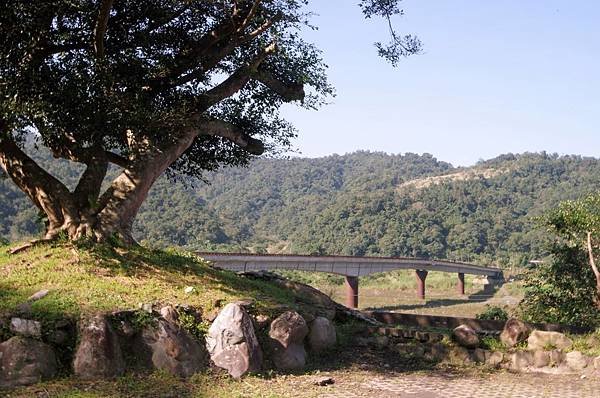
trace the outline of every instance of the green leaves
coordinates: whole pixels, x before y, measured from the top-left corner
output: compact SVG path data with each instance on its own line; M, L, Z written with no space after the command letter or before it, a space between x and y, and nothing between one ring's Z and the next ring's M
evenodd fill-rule
M544 264L527 276L526 295L521 305L521 309L526 318L532 321L538 321L564 323L587 327L597 326L600 322L600 311L598 305L599 292L596 287L596 279L590 261L586 245L589 232L593 243L593 253L597 256L600 237L600 190L579 200L562 202L557 208L551 211L543 218L549 230L556 238L552 246L553 258L549 264Z

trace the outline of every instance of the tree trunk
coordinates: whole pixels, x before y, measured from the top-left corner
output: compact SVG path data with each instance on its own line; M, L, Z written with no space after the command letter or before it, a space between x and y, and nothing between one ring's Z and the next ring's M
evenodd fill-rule
M134 243L132 232L133 223L141 206L157 178L176 160L189 148L197 134L194 129L183 133L179 140L169 147L161 150L156 149L148 152L136 160L117 177L100 199L99 208L101 209L97 215L97 225L95 229L96 239L101 240L116 233L127 243Z
M591 231L587 231L586 236L587 234L587 248L589 259L589 263L595 276L596 282L596 304L600 309L600 272L596 264L593 249L592 235Z
M47 232L45 238L51 239L57 236L61 231L65 231L70 235L75 233L80 221L77 209L72 200L72 195L62 183L44 170L23 152L13 140L6 138L0 140L0 164L6 173L12 180L48 218Z
M135 244L132 232L133 222L141 206L155 181L192 143L197 134L197 130L190 130L183 133L176 142L166 148L153 148L145 151L138 157L129 161L127 166L111 184L105 193L100 196L100 190L108 168L108 162L103 150L87 161L87 167L74 191L70 192L65 185L43 169L32 159L11 139L0 139L0 165L13 181L49 219L44 240L54 239L62 234L72 240L88 238L98 241L104 241L115 235L122 239L125 244Z

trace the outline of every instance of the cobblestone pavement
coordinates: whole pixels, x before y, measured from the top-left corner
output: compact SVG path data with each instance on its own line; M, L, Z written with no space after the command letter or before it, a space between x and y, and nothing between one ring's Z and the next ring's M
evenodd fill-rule
M390 397L409 398L522 398L600 398L600 379L581 379L576 376L557 376L530 374L526 375L519 375L504 373L487 375L475 376L434 374L430 375L414 374L394 374L387 376L379 375L369 380L336 384L326 388L318 395L323 398L344 398L367 397L386 398Z

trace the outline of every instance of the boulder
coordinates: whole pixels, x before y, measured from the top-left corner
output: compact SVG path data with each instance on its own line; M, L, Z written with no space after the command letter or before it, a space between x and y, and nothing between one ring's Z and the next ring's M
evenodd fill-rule
M511 355L511 360L510 369L519 372L523 372L527 371L530 366L532 365L533 361L533 353L526 351L517 351Z
M486 358L490 356L492 352L479 348L475 348L470 354L473 361L478 364L482 364L486 362Z
M317 317L310 325L310 330L308 336L308 340L311 351L317 353L332 349L336 344L337 340L335 327L331 321L324 317Z
M282 314L271 323L269 333L272 356L273 362L277 369L282 370L292 370L301 369L305 366L306 358L306 354L303 343L304 338L307 336L309 330L303 317L293 311L289 311Z
M40 300L49 294L50 291L46 289L42 290L41 290L35 293L28 298L28 301L32 302Z
M373 336L370 341L369 345L379 350L382 350L387 348L390 342L390 341L389 337L380 335L376 335L378 336Z
M440 361L445 360L448 354L448 350L446 345L442 343L435 343L430 346L426 356L427 359L434 361Z
M219 367L226 369L231 376L238 378L250 372L255 372L260 370L262 366L262 352L255 334L252 319L241 305L232 303L225 306L216 318L209 329L206 339L206 345L212 361Z
M452 364L456 364L461 365L469 364L473 363L470 352L465 347L459 346L454 346L449 352L447 358Z
M478 347L480 342L479 338L476 332L470 327L466 325L460 325L454 329L452 335L453 339L460 345L464 347L473 349Z
M13 333L21 335L27 337L40 338L42 334L42 326L40 322L33 320L17 318L12 318L10 324L10 329Z
M270 326L269 337L277 341L285 348L292 344L301 344L309 331L308 327L303 317L295 311L287 311L275 319Z
M533 353L532 364L535 368L540 368L544 367L549 366L551 361L550 356L550 352L546 351L534 351Z
M186 331L175 324L171 323L164 319L158 319L155 324L146 326L142 331L140 338L143 347L145 347L141 356L146 366L166 371L174 375L181 377L189 377L205 368L207 361L207 354L205 348Z
M500 366L502 363L504 359L504 355L502 352L496 351L492 351L485 359L485 364L492 367L496 368Z
M44 380L52 379L57 373L57 362L55 354L52 348L48 345L37 340L32 339L20 336L15 336L0 344L0 387L6 388L34 384Z
M600 356L598 356L593 359L593 365L595 370L599 371L600 369Z
M70 339L70 336L68 332L60 329L56 329L58 330L54 330L48 334L47 341L57 346L63 346L67 345Z
M565 357L565 361L568 367L576 371L580 371L586 368L590 362L590 358L589 358L578 351L574 351L567 353Z
M510 348L526 340L529 336L531 332L531 328L525 323L515 318L511 318L506 322L503 330L500 336L500 340L508 347Z
M80 341L75 354L73 367L75 375L83 379L90 380L104 379L114 377L123 374L125 366L117 335L114 331L105 315L100 314L81 321L79 336Z
M548 366L552 367L556 367L560 365L564 362L565 358L565 353L560 350L553 350L548 352L549 356L549 362Z
M169 305L162 307L159 312L162 317L163 318L168 322L174 324L178 323L179 316L177 311L173 306Z
M571 340L563 334L558 332L552 332L533 330L528 338L528 350L548 350L555 349L564 350L570 348L573 344Z

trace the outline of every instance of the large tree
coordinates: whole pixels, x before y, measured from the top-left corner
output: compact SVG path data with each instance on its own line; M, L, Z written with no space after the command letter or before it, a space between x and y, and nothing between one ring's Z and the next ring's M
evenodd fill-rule
M4 5L0 18L0 162L4 171L47 217L46 239L52 239L62 233L73 239L88 237L100 241L116 234L126 242L133 242L131 231L134 218L156 179L165 172L200 177L203 171L216 169L220 165L244 165L254 156L287 148L295 133L293 127L279 116L278 110L284 102L294 102L301 106L316 109L332 91L325 74L326 68L317 49L302 39L302 30L308 26L307 0L14 0ZM37 164L23 149L32 136L36 145L46 146L55 157L82 164L86 167L73 191ZM411 36L400 37L393 31L390 46L377 44L380 54L395 64L400 57L418 53L420 42ZM397 0L364 0L359 3L366 17L401 15ZM102 193L102 187L110 164L122 170Z

